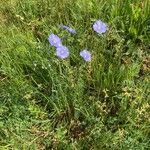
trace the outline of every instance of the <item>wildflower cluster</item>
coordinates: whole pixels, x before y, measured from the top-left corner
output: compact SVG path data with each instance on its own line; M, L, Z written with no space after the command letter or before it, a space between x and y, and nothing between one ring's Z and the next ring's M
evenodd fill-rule
M56 48L56 54L60 59L64 59L68 57L70 53L69 49L65 46L62 43L62 42L61 38L56 35L52 33L49 37L48 39L50 44ZM93 25L93 30L99 34L105 33L108 29L107 25L103 22L101 20L97 20ZM85 61L90 62L91 60L91 54L88 50L84 49L86 50L82 50L80 53L80 55ZM77 33L75 29L69 27L64 25L61 25L61 28L71 33L71 34L75 34Z

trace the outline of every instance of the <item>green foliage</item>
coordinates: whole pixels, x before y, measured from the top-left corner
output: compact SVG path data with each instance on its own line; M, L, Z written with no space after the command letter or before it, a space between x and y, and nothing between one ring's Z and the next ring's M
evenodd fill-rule
M150 148L149 133L150 122L149 117L149 82L150 60L149 56L150 40L150 4L149 0L113 0L111 1L99 0L19 0L3 0L0 5L0 46L0 112L0 149L14 149L18 150L23 149L28 150L33 149L62 149L66 150L77 149L89 149L100 150L119 149L144 150ZM51 32L55 33L64 39L64 44L68 46L71 52L71 56L65 60L59 60L54 54L54 48L49 45L47 38ZM109 28L108 32L100 37L90 28L96 19L101 19L108 24ZM86 64L79 56L79 51L87 47L92 53L92 61ZM59 24L63 24L74 27L78 33L77 35L71 35L66 32L59 29Z

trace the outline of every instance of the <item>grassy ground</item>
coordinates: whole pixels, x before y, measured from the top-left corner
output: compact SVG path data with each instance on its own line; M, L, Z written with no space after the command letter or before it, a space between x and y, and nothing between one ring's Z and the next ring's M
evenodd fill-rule
M1 0L0 5L0 150L47 150L51 149L70 150L107 150L111 149L118 150L146 150L150 149L150 142L149 137L150 133L149 94L149 84L150 59L149 55L150 47L150 0ZM64 60L58 59L54 54L55 49L49 45L47 38L52 32L64 38L64 44L68 46L71 52L70 58ZM94 21L100 19L108 24L109 29L103 36L99 36L93 31L91 27ZM85 48L92 52L92 61L89 63L84 62L79 56L79 51ZM65 24L74 28L78 31L76 35L71 35L57 27L61 24Z

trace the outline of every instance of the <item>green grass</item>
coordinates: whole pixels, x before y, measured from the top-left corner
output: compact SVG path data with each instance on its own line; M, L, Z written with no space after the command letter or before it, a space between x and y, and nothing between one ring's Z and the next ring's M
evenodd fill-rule
M47 150L51 149L70 150L113 150L146 150L150 149L150 139L149 141L150 129L149 83L150 59L149 55L150 47L150 0L144 0L68 0L2 0L0 4L0 150ZM64 44L67 45L71 52L70 57L65 60L58 59L54 54L55 49L49 45L47 38L53 32L61 37L65 37ZM92 29L91 26L96 19L100 19L108 24L110 30L102 36L98 36ZM92 61L86 64L79 56L79 51L87 47L92 53ZM66 32L59 29L59 24L64 24L72 27L77 30L78 35L71 35Z

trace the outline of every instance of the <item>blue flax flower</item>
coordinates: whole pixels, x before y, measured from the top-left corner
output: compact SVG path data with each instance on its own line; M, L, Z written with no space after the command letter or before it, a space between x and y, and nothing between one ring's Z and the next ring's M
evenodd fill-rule
M50 44L52 45L50 46L53 46L58 47L62 45L62 41L61 40L57 35L53 34L51 34L48 39Z
M107 25L103 22L101 20L97 20L93 25L93 30L100 34L103 33L105 33L108 29Z
M64 59L68 57L69 55L69 51L67 47L65 46L59 46L61 47L57 47L56 50L56 54L59 58Z
M75 34L76 32L76 30L67 26L63 25L61 27L71 33Z
M84 50L80 52L80 55L84 60L88 62L91 61L91 53L89 51L85 50Z

